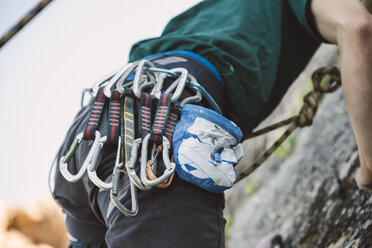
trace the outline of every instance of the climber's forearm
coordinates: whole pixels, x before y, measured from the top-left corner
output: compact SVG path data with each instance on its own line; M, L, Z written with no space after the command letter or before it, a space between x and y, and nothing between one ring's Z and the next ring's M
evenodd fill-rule
M349 36L339 42L340 53L341 57L341 73L343 84L343 90L346 104L350 118L352 122L354 132L357 142L361 166L364 173L372 172L372 23L370 37L358 38L355 36Z
M341 61L341 73L346 104L352 123L358 146L362 170L366 173L372 172L372 17L358 0L312 0L311 8L314 16L316 26L323 37L329 41L338 45L340 49Z

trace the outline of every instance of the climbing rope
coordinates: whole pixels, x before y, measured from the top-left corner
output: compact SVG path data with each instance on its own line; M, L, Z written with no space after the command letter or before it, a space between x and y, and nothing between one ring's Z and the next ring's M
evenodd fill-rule
M0 48L2 47L15 35L27 24L44 9L47 5L53 1L54 0L43 0L39 2L39 4L32 9L15 25L0 39Z
M248 176L262 164L289 136L297 127L302 128L307 126L311 126L317 111L318 105L322 96L326 93L334 92L336 90L341 86L341 79L339 70L335 67L324 67L316 70L312 75L313 90L303 98L303 106L297 115L282 121L259 130L249 134L243 139L250 139L269 132L278 128L291 124L281 137L254 163L248 167L238 175L237 182Z

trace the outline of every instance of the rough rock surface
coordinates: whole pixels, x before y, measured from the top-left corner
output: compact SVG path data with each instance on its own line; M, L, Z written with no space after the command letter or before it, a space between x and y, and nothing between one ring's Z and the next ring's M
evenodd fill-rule
M303 129L298 134L295 151L288 159L272 158L254 173L227 193L227 204L226 213L231 216L231 226L228 230L227 248L255 247L261 237L275 230L279 230L284 237L284 247L372 247L372 194L357 188L354 178L359 165L356 145L343 99L342 90L325 97L320 106L312 127ZM319 63L324 58L334 58L334 48L322 47L318 54L310 64L298 81L308 78L315 67L336 63L334 59L325 62ZM251 178L256 178L260 182L258 190L252 195L248 196L245 191L246 185L250 183Z

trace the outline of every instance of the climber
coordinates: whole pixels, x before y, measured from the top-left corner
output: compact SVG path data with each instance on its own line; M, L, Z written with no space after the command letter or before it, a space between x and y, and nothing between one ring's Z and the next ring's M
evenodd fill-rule
M372 75L372 18L359 0L285 0L281 1L261 0L205 0L171 20L160 37L137 42L132 48L129 61L135 63L146 58L160 71L183 67L200 83L219 106L224 117L217 114L210 101L201 103L196 107L188 108L181 116L182 125L195 128L194 133L183 132L190 136L200 138L197 131L206 132L205 127L217 127L209 123L230 123L222 132L227 134L233 145L237 144L241 135L236 128L240 127L246 135L271 113L295 78L302 70L321 42L335 43L340 47L342 80L346 103L358 144L361 166L357 178L358 186L372 191L372 143L371 115L372 109L372 89L370 79ZM74 183L67 182L59 170L55 170L53 196L64 209L71 247L224 247L224 231L225 221L223 217L224 193L212 193L221 189L220 185L206 186L204 180L201 188L185 179L184 175L192 171L184 162L184 170L178 169L169 187L164 189L154 188L138 192L138 204L140 208L136 216L127 217L117 210L110 200L110 191L98 189L87 176ZM92 108L91 104L79 112L57 155L57 164L67 152L75 137L85 129ZM115 147L105 146L95 159L98 163L97 174L108 179L117 155ZM83 139L69 165L77 171L84 165L92 144L96 149L99 143ZM120 187L119 191L129 191L131 181L127 180ZM119 200L126 206L130 206L130 193ZM272 234L261 247L272 247ZM216 148L216 161L225 150ZM175 141L175 154L182 145L181 139L180 144ZM236 163L240 156L231 153ZM181 131L178 124L174 137ZM103 117L101 125L109 121ZM174 158L178 164L183 162L178 158ZM206 125L197 125L197 120ZM227 122L225 117L236 123ZM137 182L139 187L147 188ZM274 235L277 242L279 235ZM185 157L191 160L187 153Z

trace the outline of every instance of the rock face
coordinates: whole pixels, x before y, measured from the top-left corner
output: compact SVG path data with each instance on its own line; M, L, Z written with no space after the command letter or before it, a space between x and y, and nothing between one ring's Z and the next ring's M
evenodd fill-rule
M354 178L359 165L356 144L343 99L342 90L339 90L323 99L312 127L301 130L298 135L294 152L289 158L271 158L257 171L241 182L227 194L227 203L226 214L230 215L231 225L227 232L227 247L231 248L248 247L255 247L259 239L272 231L279 230L284 239L284 247L372 247L372 194L357 188ZM333 58L334 48L323 47L318 55L299 79L309 78L313 68L324 65L319 63L319 58ZM255 194L247 195L246 188L252 184L252 178L259 182ZM331 64L335 63L335 59L331 59L326 63Z
M52 199L45 202L23 205L25 206L11 207L0 206L0 248L60 248L68 246L67 234L61 210L59 206Z

